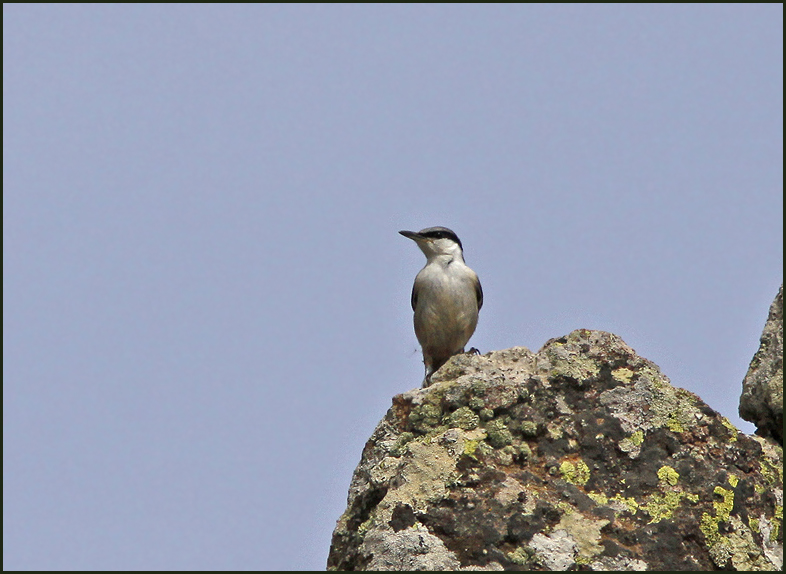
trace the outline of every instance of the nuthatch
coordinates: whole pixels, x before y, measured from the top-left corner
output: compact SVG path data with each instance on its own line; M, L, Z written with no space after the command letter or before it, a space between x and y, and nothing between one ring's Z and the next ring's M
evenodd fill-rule
M428 260L416 277L411 296L411 303L414 313L414 327L417 338L422 348L426 376L424 386L430 383L431 377L451 356L464 351L464 347L474 332L478 321L478 314L483 302L483 293L477 274L464 263L462 243L453 231L444 227L429 227L418 232L400 231L402 235L415 241Z

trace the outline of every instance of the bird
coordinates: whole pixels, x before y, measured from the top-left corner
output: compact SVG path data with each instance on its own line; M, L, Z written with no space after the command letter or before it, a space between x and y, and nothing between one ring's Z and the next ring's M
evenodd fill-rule
M483 303L483 292L478 276L464 261L462 243L454 231L445 227L437 226L423 229L418 232L402 230L400 234L414 241L426 257L426 264L416 276L411 295L411 305L414 312L414 327L417 338L422 348L425 375L423 386L430 385L432 375L454 355L464 352L464 348L476 329L479 313Z

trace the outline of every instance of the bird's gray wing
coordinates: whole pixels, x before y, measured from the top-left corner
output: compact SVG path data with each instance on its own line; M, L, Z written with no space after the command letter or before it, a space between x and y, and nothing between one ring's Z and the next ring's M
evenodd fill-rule
M411 304L413 311L415 310L417 302L417 280L413 285L411 296Z

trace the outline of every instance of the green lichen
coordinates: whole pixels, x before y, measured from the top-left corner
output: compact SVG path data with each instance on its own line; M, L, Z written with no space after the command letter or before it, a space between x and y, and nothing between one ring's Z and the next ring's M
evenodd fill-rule
M479 413L480 418L484 420L491 420L494 416L494 412L492 409L488 408L482 408Z
M639 370L638 379L650 383L650 390L652 394L650 402L650 421L653 427L665 427L675 433L682 433L693 426L701 414L696 405L696 397L689 392L673 387L665 376L655 369L646 367Z
M399 457L405 452L405 448L408 443L413 440L415 435L410 432L404 432L399 435L394 444L390 449L390 455L393 457Z
M469 399L468 404L469 408L475 411L479 411L485 407L485 399L478 397L473 397Z
M491 445L496 448L501 448L512 443L513 439L513 435L507 427L501 420L497 419L488 422L485 428L488 435L488 440Z
M532 455L532 451L528 444L524 443L518 445L518 455L523 462L530 459Z
M604 506L608 504L608 497L604 494L593 491L587 492L587 496L597 503L599 505Z
M716 516L719 521L728 521L733 506L734 498L734 492L731 490L727 490L720 486L716 486L714 490L715 494L721 496L723 500L714 500L713 505L716 511Z
M728 438L729 442L733 442L737 441L737 435L740 431L725 417L721 417L721 421L724 426L731 431L731 436Z
M641 508L651 516L650 523L657 523L664 519L668 519L672 518L674 512L681 502L684 497L693 502L698 501L698 495L687 493L677 490L671 489L678 484L680 476L676 470L668 465L665 465L658 470L657 474L661 487L666 489L670 489L663 493L656 493L647 498L647 502Z
M778 541L779 532L782 524L783 516L783 505L776 505L775 509L775 513L772 520L771 527L770 537L770 541L774 543Z
M633 378L634 372L628 368L622 367L612 371L612 377L621 382L628 383Z
M507 553L507 556L510 561L516 564L523 566L529 564L532 556L532 552L530 548L518 547L513 551Z
M575 465L569 461L565 461L560 464L560 471L564 479L568 482L582 486L586 484L590 477L590 469L583 461L579 460Z
M721 532L718 517L713 517L704 512L700 524L700 528L705 537L708 547L708 552L715 565L722 569L730 569L740 571L763 570L774 570L772 562L763 555L761 548L752 535L752 527L750 531L737 516L730 517L730 525Z
M600 544L601 536L601 529L608 524L609 520L602 519L598 520L586 517L574 508L564 503L557 503L563 514L559 523L555 526L555 530L564 529L577 544L577 553L574 560L580 564L587 564L596 556L605 550Z
M760 472L763 477L770 487L777 485L782 485L783 479L783 467L780 465L777 466L772 464L768 458L762 457L760 460Z
M440 423L441 417L441 410L438 406L427 403L414 407L409 415L409 421L413 429L421 433L425 433L431 430Z
M638 447L642 444L644 439L644 435L643 431L638 430L628 437L622 439L619 444L620 449L624 452L629 452L636 451L638 454Z
M658 470L657 475L661 482L669 485L674 486L678 483L679 477L679 473L669 466L663 466Z
M728 521L733 507L734 497L734 491L726 489L720 486L716 486L713 492L721 498L713 501L713 506L715 510L715 516L712 516L708 513L703 513L700 523L700 529L704 535L712 558L715 563L720 566L724 566L731 557L732 553L730 542L722 537L719 531L719 526L720 522Z
M464 446L462 451L462 455L472 458L474 460L478 460L478 456L487 456L495 451L485 440L478 438L469 439L465 438L464 442Z
M700 523L700 529L704 535L707 542L708 547L712 547L719 543L721 540L718 530L718 520L710 515L709 513L703 512Z
M368 530L372 525L374 521L374 514L372 511L372 516L367 519L367 520L360 524L357 531L358 535L362 537Z
M751 530L757 533L760 533L760 527L759 520L755 518L749 518L749 526Z
M525 421L520 422L520 429L522 434L526 437L536 437L538 433L538 426L536 422L530 421Z
M488 456L494 452L494 448L490 445L489 445L487 441L483 440L478 444L477 452L484 456Z
M471 458L477 460L476 452L482 439L464 439L464 446L462 454Z
M580 387L586 380L597 377L600 371L600 368L595 360L579 354L572 354L568 357L560 356L560 354L553 352L549 352L549 358L552 364L552 368L548 375L548 380L555 380L561 378L567 378L576 381ZM554 346L558 345L563 346L556 342Z
M686 429L680 421L677 412L670 414L666 425L672 432L679 433L683 433Z
M684 493L676 491L670 491L662 494L658 493L652 495L648 498L647 503L641 506L642 510L648 513L651 517L650 523L657 523L664 519L668 519L672 518L674 510L679 506L680 502L684 495Z
M546 430L549 436L554 440L558 440L562 438L564 432L564 428L558 425L548 425Z
M632 514L636 514L639 508L639 505L635 499L631 497L625 497L620 494L618 494L611 498L612 501L616 501L622 504L627 507Z
M452 413L448 418L448 425L453 428L460 428L464 430L472 430L478 427L481 419L471 409L465 406L466 407L461 407Z
M737 485L739 481L738 477L732 474L730 474L728 478L728 481L731 486L736 488Z

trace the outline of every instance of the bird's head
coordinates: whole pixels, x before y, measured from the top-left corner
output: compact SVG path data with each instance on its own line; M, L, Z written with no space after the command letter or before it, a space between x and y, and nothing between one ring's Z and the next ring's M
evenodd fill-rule
M461 256L463 260L463 251L461 242L457 235L451 230L445 227L438 226L423 229L419 232L405 231L399 231L400 234L415 241L418 246L429 260L435 257L443 255L448 256Z

